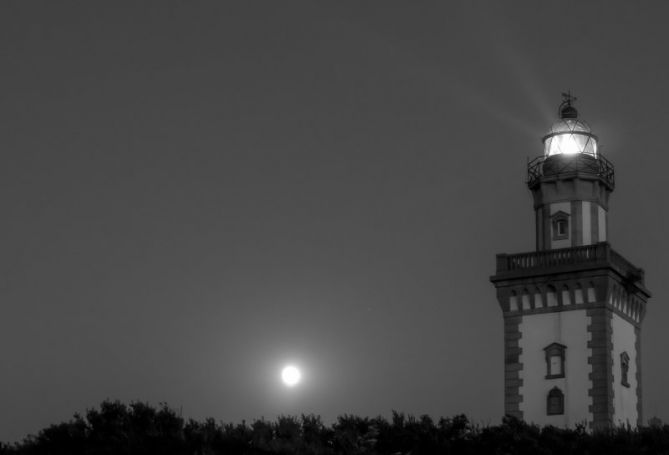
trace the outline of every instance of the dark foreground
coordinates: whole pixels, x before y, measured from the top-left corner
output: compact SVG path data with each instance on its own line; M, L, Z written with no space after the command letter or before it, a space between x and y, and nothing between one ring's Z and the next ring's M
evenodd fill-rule
M0 444L0 454L190 454L194 455L233 454L513 454L669 454L669 425L657 425L635 429L619 428L604 432L588 433L583 427L573 430L532 426L512 418L505 418L499 426L472 425L464 415L434 421L428 416L417 418L394 412L390 422L382 417L366 418L348 415L342 416L331 426L325 426L317 416L281 417L275 421L257 420L252 423L224 424L208 419L203 422L182 419L176 412L165 405L157 409L138 401L127 406L119 402L106 401L97 409L91 409L84 415L76 415L68 422L53 425L15 445Z

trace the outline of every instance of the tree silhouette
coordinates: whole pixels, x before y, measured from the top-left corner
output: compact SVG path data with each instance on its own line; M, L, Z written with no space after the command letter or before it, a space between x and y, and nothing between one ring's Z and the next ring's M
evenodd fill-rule
M243 421L239 424L219 423L210 418L200 422L191 419L187 422L164 403L156 408L138 401L127 405L117 401L105 401L96 409L90 409L83 416L76 413L70 421L52 425L18 443L11 445L0 443L0 454L99 455L108 454L227 455L294 454L298 455L463 454L591 454L669 454L669 426L656 422L652 426L636 428L621 427L590 433L583 424L571 429L530 425L510 416L505 417L500 425L482 427L474 425L463 415L440 419L436 424L430 416L413 417L393 410L390 422L382 417L369 418L350 415L340 416L330 428L315 415L281 416L274 421L256 420L249 424Z

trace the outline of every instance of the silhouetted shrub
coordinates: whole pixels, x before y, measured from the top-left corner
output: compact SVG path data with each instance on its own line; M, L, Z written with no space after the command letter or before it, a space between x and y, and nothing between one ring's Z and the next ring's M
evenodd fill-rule
M96 409L88 410L84 416L77 414L68 422L52 425L16 444L10 445L0 443L0 455L18 454L119 455L157 454L176 455L235 455L288 454L305 455L448 454L541 455L564 454L669 454L669 427L656 420L651 427L617 428L589 433L583 424L571 429L531 425L511 417L505 417L500 426L473 426L464 414L440 419L436 424L430 416L415 417L394 411L389 421L382 417L369 418L350 415L341 415L331 427L324 425L319 417L314 415L280 416L276 421L256 420L251 423L223 424L210 419L200 422L191 419L186 422L164 403L157 408L137 401L127 405L114 401L105 401Z

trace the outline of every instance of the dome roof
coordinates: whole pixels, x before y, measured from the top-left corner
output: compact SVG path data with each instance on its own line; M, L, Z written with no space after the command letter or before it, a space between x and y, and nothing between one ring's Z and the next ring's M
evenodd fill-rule
M547 136L556 134L567 133L580 133L591 134L591 128L584 122L576 119L564 118L554 123L546 134Z

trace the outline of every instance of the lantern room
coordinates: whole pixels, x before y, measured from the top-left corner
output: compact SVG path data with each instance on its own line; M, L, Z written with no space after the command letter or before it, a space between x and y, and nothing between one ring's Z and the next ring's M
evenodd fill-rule
M576 98L569 93L563 93L563 100L558 109L559 118L542 139L544 146L544 153L528 162L528 185L532 191L536 191L542 180L546 182L555 180L570 181L576 176L583 180L600 180L610 192L614 186L614 167L600 152L597 138L586 123L578 119L578 113L573 104ZM543 191L534 195L542 198ZM602 206L607 206L604 200ZM581 196L588 198L583 193ZM540 205L540 201L534 201Z
M577 99L569 94L564 94L565 98L559 108L559 114L560 120L553 124L549 131L542 139L544 144L544 154L546 158L555 155L566 155L585 154L597 158L597 137L591 131L589 127L585 122L578 120L578 113L571 103Z

